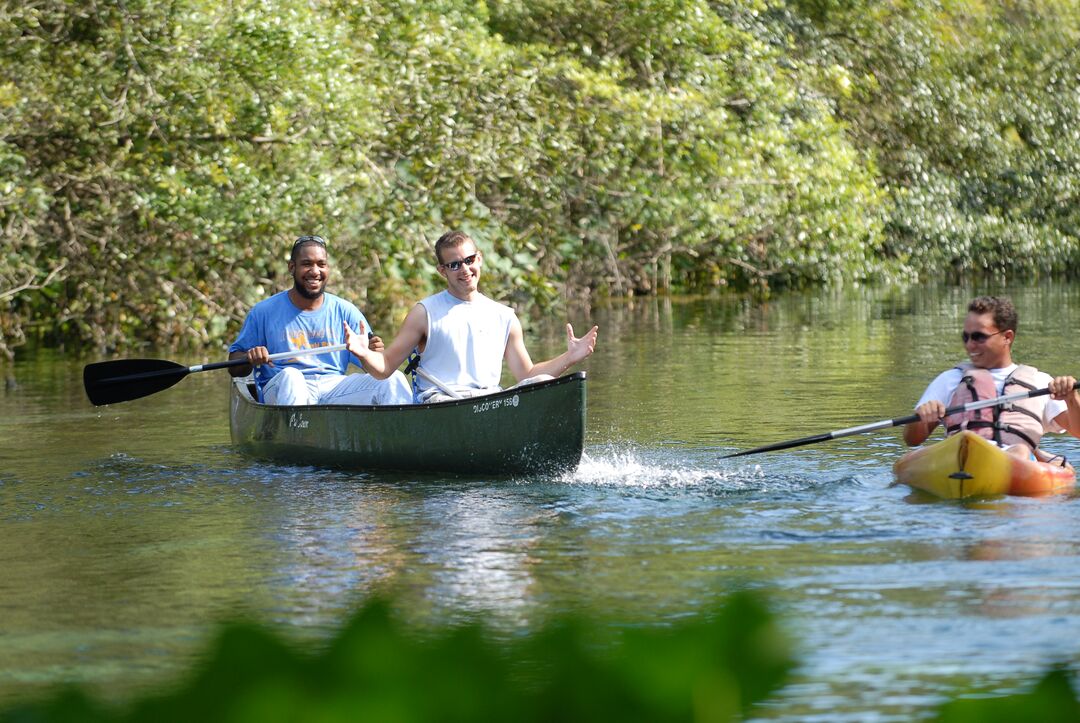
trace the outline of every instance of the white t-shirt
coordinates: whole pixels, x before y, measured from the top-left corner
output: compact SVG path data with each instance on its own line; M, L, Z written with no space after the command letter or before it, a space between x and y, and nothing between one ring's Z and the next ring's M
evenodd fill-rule
M925 390L916 407L930 400L936 400L948 406L955 390L961 382L964 372L956 367L939 374ZM1054 400L1046 395L1042 415L1042 422L1045 431L1061 433L1064 429L1054 419L1067 409L1065 400ZM995 388L998 395L1002 395L1006 378L1019 366L1013 363L1007 367L988 370L995 381ZM1035 375L1036 387L1046 388L1054 377L1038 370Z

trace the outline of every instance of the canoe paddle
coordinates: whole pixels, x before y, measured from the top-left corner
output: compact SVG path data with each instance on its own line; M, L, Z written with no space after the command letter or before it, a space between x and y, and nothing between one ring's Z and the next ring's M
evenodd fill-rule
M919 421L918 415L913 414L901 418L889 419L836 431L759 447L722 456L720 459L725 459L766 452L787 449L891 427L899 426ZM945 416L991 407L999 406L1018 400L1046 395L1051 392L1048 388L1012 393L995 398L971 402L945 409ZM1080 389L1080 380L1074 384L1074 389Z
M84 367L84 387L89 400L96 406L133 400L164 390L176 384L189 374L249 364L247 358L199 365L185 366L169 361L157 359L133 359L115 360L89 364ZM347 349L344 344L285 352L268 356L271 361L306 355L337 352Z
M412 371L432 384L445 394L454 399L464 399L463 395L455 391L435 377L421 368L417 367Z

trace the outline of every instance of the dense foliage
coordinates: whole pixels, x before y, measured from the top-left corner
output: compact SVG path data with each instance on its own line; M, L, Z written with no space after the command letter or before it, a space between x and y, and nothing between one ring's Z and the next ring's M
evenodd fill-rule
M121 709L99 703L77 688L68 688L40 701L23 703L0 713L0 723L67 723L239 721L399 721L403 723L505 721L719 722L744 720L786 682L794 665L790 643L759 595L741 593L699 617L669 627L616 629L579 615L553 620L529 635L498 643L482 625L474 623L433 630L412 630L392 614L392 606L381 600L368 601L322 650L301 649L261 626L239 623L226 627L196 670L174 689L144 696ZM1078 720L1080 708L1067 668L1051 670L1029 693L953 700L940 708L934 719L945 722L1010 723L1029 720L1044 723Z
M1077 52L1080 12L1075 2L920 0L379 0L364 2L146 0L1 0L0 5L0 222L4 238L0 282L0 350L9 352L31 334L105 349L138 342L195 345L227 341L251 303L282 286L288 240L301 232L327 235L338 274L333 287L385 323L437 284L430 252L432 240L450 226L467 229L487 252L485 289L500 298L551 304L559 298L735 288L761 290L825 283L910 280L982 273L1029 276L1067 273L1080 259L1076 196L1080 151Z

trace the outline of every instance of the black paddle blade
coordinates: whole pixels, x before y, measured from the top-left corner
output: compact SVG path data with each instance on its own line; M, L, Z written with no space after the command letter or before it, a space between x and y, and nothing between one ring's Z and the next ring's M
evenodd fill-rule
M126 359L95 363L84 366L84 387L89 400L96 406L133 400L156 393L175 385L189 373L189 368L166 360L148 359Z

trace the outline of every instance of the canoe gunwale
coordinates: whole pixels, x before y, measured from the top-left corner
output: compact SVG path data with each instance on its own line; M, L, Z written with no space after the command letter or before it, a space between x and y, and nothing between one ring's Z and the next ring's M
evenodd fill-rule
M564 376L477 396L434 402L410 404L382 405L319 404L305 405L276 405L259 402L254 397L250 378L233 378L232 382L237 391L252 404L258 407L273 410L334 409L373 412L380 412L450 408L503 397L511 397L522 392L529 393L549 387L565 384L572 380L586 380L586 372L578 371Z

